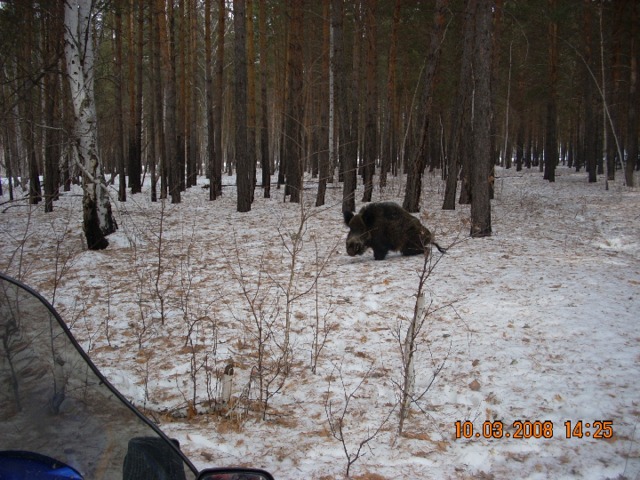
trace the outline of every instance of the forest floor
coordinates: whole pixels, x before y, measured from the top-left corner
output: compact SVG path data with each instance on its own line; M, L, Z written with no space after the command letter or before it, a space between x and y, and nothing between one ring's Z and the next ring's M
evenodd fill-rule
M264 199L259 188L250 213L236 213L234 177L226 177L222 198L210 203L204 180L183 194L182 204L150 203L147 191L113 207L120 228L105 251L88 252L83 243L80 191L64 194L50 214L24 204L4 205L0 218L0 269L35 288L53 303L98 367L133 403L147 411L167 434L177 439L197 467L239 465L263 467L280 479L342 479L349 465L351 478L374 479L422 478L427 479L640 479L640 191L619 184L587 183L586 174L559 167L555 184L546 183L538 171L498 170L492 207L492 237L469 239L469 207L457 205L455 211L441 211L444 187L438 176L426 176L420 218L448 253L432 253L425 290L428 309L416 346L415 400L399 436L399 398L403 377L401 345L414 310L423 258L390 254L385 261L374 261L371 250L360 257L348 257L343 246L347 231L341 215L341 188L328 187L326 207L315 207L315 184L309 178L302 205L283 202L282 190L272 189L272 198ZM393 178L384 191L375 188L374 199L402 202L404 184ZM231 361L235 365L230 402L221 404L223 370Z

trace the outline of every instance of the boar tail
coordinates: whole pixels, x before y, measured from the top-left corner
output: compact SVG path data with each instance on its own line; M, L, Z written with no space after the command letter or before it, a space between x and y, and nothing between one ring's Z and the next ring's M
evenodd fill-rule
M439 245L438 243L434 242L431 243L440 251L440 252L444 254L447 250Z

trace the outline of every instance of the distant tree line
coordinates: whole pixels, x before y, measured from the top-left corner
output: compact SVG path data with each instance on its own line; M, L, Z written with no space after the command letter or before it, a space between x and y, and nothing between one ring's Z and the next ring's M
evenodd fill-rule
M618 170L627 185L633 186L633 171L638 169L638 2L631 0L475 0L389 1L367 0L0 0L0 173L7 178L10 198L16 182L29 191L29 202L42 201L49 212L61 190L68 190L74 181L86 183L90 175L79 161L73 133L78 119L65 49L70 41L67 13L86 9L94 51L92 62L96 117L97 158L107 182L116 182L120 202L139 192L149 177L151 199L170 198L175 204L200 175L209 177L209 199L216 200L222 193L222 176L236 174L239 211L249 211L256 191L270 197L272 181L291 202L300 202L305 172L317 179L316 205L323 205L327 184L342 182L344 210L354 210L357 182L364 184L362 201L371 201L375 180L383 190L390 176L406 176L405 209L418 211L424 172L438 169L447 183L443 208L454 209L456 201L473 204L472 235L490 234L489 203L493 165L540 170L547 180L554 181L557 164L585 171L589 183L603 175L613 181Z

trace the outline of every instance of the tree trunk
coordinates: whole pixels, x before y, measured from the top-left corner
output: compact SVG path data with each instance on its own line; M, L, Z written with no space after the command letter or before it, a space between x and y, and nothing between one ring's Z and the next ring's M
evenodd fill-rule
M256 154L257 150L256 113L256 75L255 64L256 60L255 53L254 17L253 8L254 0L247 0L246 11L247 71L247 153L250 164L251 196L251 201L253 202L255 192L257 169Z
M157 37L159 44L165 96L164 135L164 141L166 153L166 174L168 178L168 188L172 203L181 203L181 163L178 156L178 147L180 140L177 134L177 104L176 71L173 59L174 47L169 40L174 38L174 15L172 2L167 6L168 10L165 10L165 0L155 0Z
M458 162L458 168L457 172L460 176L460 187L459 204L471 204L471 183L472 160L475 156L473 149L473 136L466 133L472 131L474 118L474 100L477 94L474 83L475 73L473 66L475 51L474 43L476 36L476 20L474 16L467 14L465 18L466 25L463 52L463 57L468 54L467 60L462 59L463 65L462 69L466 70L465 75L461 75L458 101L461 106L461 110L456 109L460 116L454 139L456 145L452 149ZM475 7L477 2L473 2Z
M259 40L260 62L260 89L261 117L260 140L260 158L262 173L262 185L264 198L270 198L271 166L271 162L269 146L269 129L267 87L267 63L268 53L267 48L266 9L265 0L259 0Z
M17 73L20 79L19 89L22 90L23 100L20 104L21 108L20 116L23 120L22 125L23 130L21 146L29 173L23 176L29 180L29 204L38 204L42 199L42 193L39 166L37 160L37 151L36 138L34 130L36 101L31 80L24 72L30 72L33 52L35 45L34 30L35 26L34 9L32 2L17 2L17 8L25 29L24 34L25 38L19 47Z
M205 0L204 8L205 32L205 85L206 107L207 145L207 176L209 180L209 200L215 200L215 190L213 187L213 177L215 150L214 115L213 92L213 59L212 38L213 34L212 25L212 9L211 0Z
M445 16L448 0L437 0L436 3L429 45L425 62L424 88L422 92L420 114L418 126L419 143L412 156L408 167L407 182L403 207L410 212L418 212L422 186L422 178L427 162L429 147L429 121L431 114L435 84L435 79L441 52L442 34L444 27Z
M124 109L124 99L125 87L122 69L123 54L122 49L122 36L123 32L122 27L123 26L121 5L117 5L115 13L115 25L113 34L115 46L115 60L114 65L116 84L117 85L115 103L116 110L115 129L116 143L114 152L116 157L116 162L118 173L118 200L122 202L126 201L126 177L125 164L124 145L125 141L124 136L124 124L125 120Z
M150 179L150 198L151 202L156 202L158 198L157 191L157 159L159 156L157 152L158 139L157 128L158 130L157 114L156 110L159 108L156 104L152 94L151 98L148 119L148 129L146 137L148 142L149 153L148 155L149 159L148 163ZM154 55L151 53L151 71L155 72ZM155 81L152 77L150 81L151 87L153 90ZM153 45L153 40L149 42ZM155 76L154 72L151 77Z
M353 18L353 32L351 77L349 84L349 91L347 99L348 103L349 121L351 141L347 144L349 155L353 157L356 167L353 188L354 202L355 200L355 191L357 187L357 176L362 174L362 164L363 160L361 155L363 146L364 132L364 106L365 95L363 95L364 88L363 83L363 65L364 63L362 58L364 26L364 7L361 0L353 2L347 2L344 4L352 6ZM349 18L346 14L344 18Z
M468 151L467 144L468 133L470 130L471 94L473 90L472 80L472 64L474 52L474 38L475 24L473 15L468 13L473 6L468 6L465 14L463 48L457 94L455 98L451 123L451 130L447 152L448 156L445 193L443 205L444 210L455 210L457 184L461 169L466 164L466 170L462 173L465 179L468 174L469 166L466 160ZM461 187L464 191L467 187L466 180L463 180Z
M612 5L614 10L612 21L611 55L606 55L605 52L608 45L605 39L605 33L603 24L604 8L603 3L600 4L600 22L601 72L604 96L603 101L604 106L603 113L603 120L606 130L606 134L603 139L605 143L607 163L607 180L614 181L617 161L624 165L624 158L619 158L616 147L620 147L621 137L617 135L623 131L622 116L622 106L624 102L621 85L622 75L622 46L626 32L623 27L625 20L625 3L633 2L616 2ZM608 67L605 62L608 58L611 63ZM619 149L624 152L624 145Z
M53 212L53 201L57 199L60 182L59 165L61 153L60 111L61 96L58 70L62 48L61 41L63 37L64 3L59 0L52 9L47 11L42 17L46 38L44 42L44 61L46 65L55 65L55 68L47 72L44 78L44 88L45 122L49 128L44 131L44 182L45 212Z
M477 0L475 36L474 71L474 111L472 125L474 160L471 164L471 237L481 237L491 235L492 230L491 221L490 186L489 178L492 166L492 156L490 135L492 114L490 81L491 77L492 33L492 12L493 2L489 0Z
M627 115L628 147L628 156L625 168L625 180L628 187L634 187L634 170L640 168L640 159L638 153L638 104L640 100L638 93L638 58L639 54L638 43L638 20L640 7L634 2L630 2L631 12L630 55L629 63L630 67L629 88L629 103Z
M344 12L344 0L332 0L331 11L331 19L333 31L333 50L331 66L334 80L334 86L335 102L337 106L338 138L339 146L338 151L341 175L343 182L343 190L342 211L355 211L356 167L357 169L356 156L352 153L357 150L356 140L352 136L352 131L347 100L347 85L346 80L343 32Z
M226 15L225 0L219 0L218 7L217 44L215 74L214 100L215 150L213 172L211 179L211 187L213 191L211 196L215 199L222 195L222 175L224 152L222 139L223 127L223 103L224 81L224 38L226 19Z
M17 126L15 122L9 119L4 126L5 133L3 142L5 151L4 152L5 157L6 175L8 183L9 195L9 200L14 202L14 163L18 156L17 135Z
M188 151L187 159L188 163L188 169L187 186L193 186L197 185L197 177L199 173L200 163L198 117L198 87L197 80L199 76L198 54L198 27L197 20L198 16L196 0L191 0L190 7L190 62L191 70L189 74L190 86L190 96L189 101L190 121Z
M235 122L235 150L237 185L237 212L247 212L251 210L251 185L251 165L248 157L247 136L247 76L246 37L245 33L246 25L245 0L233 0L233 17L235 33L234 44L234 100Z
M68 0L65 4L65 55L68 76L73 102L75 121L73 139L76 160L83 173L83 225L88 248L94 250L106 248L109 244L105 236L115 231L117 226L112 214L106 183L103 176L97 141L97 131L93 84L93 65L94 59L91 11L93 6L91 0Z
M549 78L547 104L546 128L545 141L545 149L544 153L545 163L544 179L550 182L555 182L555 170L558 163L557 119L557 94L558 72L558 46L557 31L558 27L557 23L553 18L553 14L556 7L556 0L549 0L550 15L551 19L548 28Z
M178 0L177 15L173 13L170 17L170 43L172 47L176 87L176 104L177 162L179 166L177 176L179 192L185 191L187 184L184 177L190 173L187 169L187 147L190 142L190 109L189 95L190 85L188 81L189 61L189 20L186 10L186 0ZM169 11L173 10L170 4Z
M525 155L525 130L526 116L524 100L525 90L525 77L524 70L522 67L518 73L516 98L514 100L514 109L516 113L517 130L516 137L516 170L521 171L523 167Z
M302 47L303 27L303 0L289 0L289 14L290 12L288 55L288 72L285 131L286 132L285 145L286 158L285 162L287 171L285 194L290 196L290 202L298 203L302 200L303 158L303 131L302 127L304 119L303 76L303 51Z
M150 162L158 164L160 181L160 193L159 198L163 199L167 198L168 191L167 154L163 117L164 104L163 103L163 94L164 82L162 76L162 67L160 38L158 24L156 21L157 16L164 15L164 10L157 10L162 7L162 2L157 2L154 8L149 8L149 23L155 27L150 29L152 52L151 56L153 72L151 76L151 80L153 95L153 119L155 127L155 134L153 140L155 143L158 154L158 161L153 156ZM152 177L152 201L154 201L155 187L155 181Z
M585 111L584 118L584 163L587 170L589 183L593 183L597 181L597 160L596 115L594 108L593 80L591 75L593 70L592 57L593 46L592 43L592 19L591 2L588 0L583 1L583 12L584 72L583 76L584 88L583 86Z
M142 0L138 0L139 5L138 18L136 23L136 0L130 0L129 5L128 40L128 89L129 93L128 152L127 159L128 183L132 194L141 193L141 142L142 128L141 119L142 97L142 71L143 53L142 36L143 32L142 9Z
M373 178L378 157L378 145L377 122L378 111L377 104L378 100L377 77L377 53L376 0L366 0L365 4L366 74L365 90L366 100L363 161L363 172L364 190L362 202L371 202L373 187Z
M318 190L316 200L316 206L322 206L325 202L326 185L330 174L330 170L329 117L330 89L329 85L330 67L330 0L323 0L323 20L322 31L323 35L322 46L321 78L320 85L322 89L320 96L320 121L318 151L319 163L319 177Z
M28 147L29 169L29 204L38 204L42 199L42 191L40 179L40 172L35 149L35 137L32 131L27 133L27 138L31 146Z
M396 0L393 14L392 27L389 50L386 97L387 107L383 136L382 149L380 153L380 189L386 188L387 174L391 169L391 165L397 161L398 150L397 125L397 96L396 91L398 40L398 35L402 2L401 0Z

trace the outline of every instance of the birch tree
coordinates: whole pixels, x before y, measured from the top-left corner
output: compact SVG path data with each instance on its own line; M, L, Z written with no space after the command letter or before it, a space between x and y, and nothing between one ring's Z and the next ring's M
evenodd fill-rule
M117 225L113 216L99 153L97 137L97 120L94 96L94 56L92 26L92 16L95 12L94 0L67 0L65 4L65 57L74 113L74 128L71 136L75 159L83 174L83 226L88 248L92 250L105 249L108 245L108 241L105 237L117 230Z

